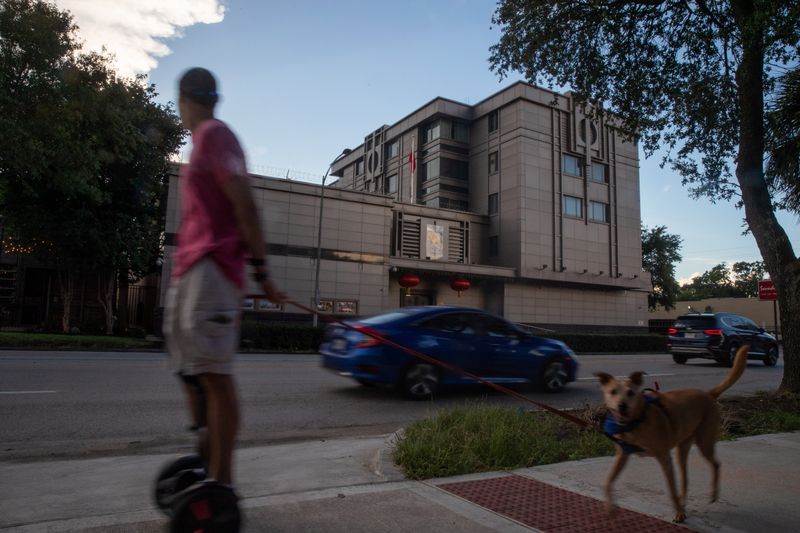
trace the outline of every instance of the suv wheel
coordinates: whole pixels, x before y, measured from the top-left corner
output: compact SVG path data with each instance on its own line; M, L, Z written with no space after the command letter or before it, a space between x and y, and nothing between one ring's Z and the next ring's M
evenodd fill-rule
M734 359L735 361L736 354L739 348L738 344L734 343L731 343L728 348L727 353L720 356L717 360L719 363L730 368L733 364Z
M778 348L773 345L768 350L763 360L764 364L771 367L776 365L778 360L779 356Z
M545 392L554 393L562 391L567 383L568 376L566 366L562 360L552 360L545 365L540 378L540 386Z
M407 370L403 378L402 384L404 392L412 399L419 400L423 400L431 398L438 389L439 383L439 378L437 370L434 366L426 363L417 363L410 366Z
M678 364L686 364L688 357L684 355L672 354L673 361Z

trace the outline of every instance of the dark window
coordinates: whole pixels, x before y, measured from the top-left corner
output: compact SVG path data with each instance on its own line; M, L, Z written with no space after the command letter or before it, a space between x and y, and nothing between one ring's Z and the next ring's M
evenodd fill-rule
M469 180L469 167L468 162L442 157L441 162L440 175L464 180ZM428 176L429 178L433 176Z
M488 215L494 215L498 213L499 201L499 197L498 193L494 193L489 195L488 200Z
M498 111L496 110L489 113L488 118L488 131L489 133L493 132L497 130L499 126L499 122Z
M397 186L398 178L397 174L391 174L386 179L386 192L391 194L397 192Z
M590 220L598 222L609 222L609 208L608 204L594 201L589 201L589 216Z
M359 159L356 163L356 167L355 172L356 175L360 175L364 173L364 161L363 159Z
M439 197L439 207L443 208L466 211L469 207L469 203L467 201L448 198L446 197Z
M452 122L452 138L457 141L466 143L469 142L469 128L466 124L458 122Z
M592 162L591 167L591 180L600 183L608 183L608 167L602 163Z
M399 140L394 141L389 143L385 145L385 160L388 160L398 156L399 154Z
M498 169L498 151L493 152L489 153L488 162L488 170L489 174L497 173Z
M491 316L483 315L474 315L473 320L477 328L479 334L494 337L501 337L517 339L521 336L520 332L512 326L506 322Z
M716 327L716 321L714 317L702 316L690 316L685 316L679 317L674 326L677 329L689 329L693 330L712 329Z
M424 142L429 142L435 140L439 138L441 133L441 125L438 120L430 124L429 124L425 130L424 137Z
M438 177L440 174L440 162L439 158L437 158L427 162L423 164L423 179L429 180Z
M562 162L563 172L566 174L579 177L583 177L583 163L581 158L572 155L566 154L562 154Z
M582 210L583 202L581 198L574 197L564 195L564 204L563 208L565 216L569 217L578 218L583 218L583 214Z
M450 333L455 333L469 335L473 335L477 332L465 315L452 313L434 317L420 323L418 327Z
M499 247L498 236L489 236L489 257L495 257L499 255Z
M450 185L448 184L440 184L440 189L443 190L459 193L464 194L469 194L469 192L468 188Z

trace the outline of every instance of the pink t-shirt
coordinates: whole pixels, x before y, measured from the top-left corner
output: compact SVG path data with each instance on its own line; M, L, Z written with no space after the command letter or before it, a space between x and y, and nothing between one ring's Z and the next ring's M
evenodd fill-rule
M246 166L243 152L235 136L223 121L211 119L200 124L192 133L193 147L189 163L182 168L179 180L181 208L181 222L177 237L177 249L174 255L173 277L177 279L190 269L193 265L206 256L211 256L227 278L240 288L244 288L246 246L240 233L233 206L223 191L222 185L236 175L246 176Z

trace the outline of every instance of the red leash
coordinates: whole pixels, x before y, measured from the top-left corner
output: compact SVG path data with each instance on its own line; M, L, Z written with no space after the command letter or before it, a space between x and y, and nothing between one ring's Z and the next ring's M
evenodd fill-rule
M542 409L550 412L584 428L588 428L593 425L582 419L543 403L534 400L509 388L493 383L467 371L397 343L385 337L370 329L359 329L333 317L319 312L290 300L286 302L304 311L316 315L322 320L340 325L348 329L373 338L386 345L402 351L424 361L445 369L468 377L478 382L488 386L500 392L532 404Z

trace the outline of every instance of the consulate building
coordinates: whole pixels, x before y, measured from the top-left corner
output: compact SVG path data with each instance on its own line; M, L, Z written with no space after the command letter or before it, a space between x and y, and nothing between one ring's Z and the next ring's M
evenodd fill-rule
M306 305L313 301L318 234L321 238L320 311L342 316L367 315L406 305L461 305L486 309L513 321L556 329L637 330L647 328L647 294L651 287L649 275L642 270L638 149L619 132L607 118L586 116L571 94L559 94L520 81L471 106L439 96L393 124L381 126L365 135L364 141L334 163L330 174L338 179L324 189L316 184L252 175L252 182L268 240L268 261L273 279L295 300ZM168 279L179 220L176 170L169 187L163 280ZM243 303L249 311L267 320L303 319L291 305L279 309L253 295ZM324 201L321 222L319 218L320 201Z

